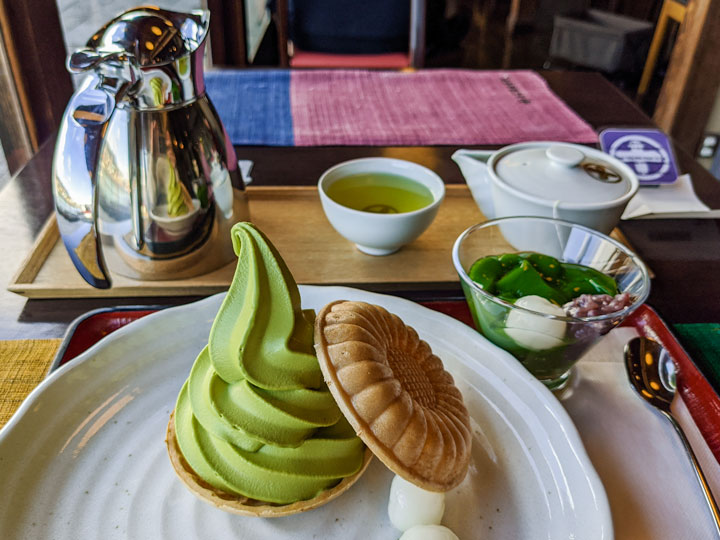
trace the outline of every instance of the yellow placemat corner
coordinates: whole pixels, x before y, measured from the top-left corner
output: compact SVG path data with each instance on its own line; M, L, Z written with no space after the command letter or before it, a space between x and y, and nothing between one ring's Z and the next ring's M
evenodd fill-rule
M62 339L27 339L25 340L16 340L0 341L0 427L4 426L27 396L45 377L61 343Z

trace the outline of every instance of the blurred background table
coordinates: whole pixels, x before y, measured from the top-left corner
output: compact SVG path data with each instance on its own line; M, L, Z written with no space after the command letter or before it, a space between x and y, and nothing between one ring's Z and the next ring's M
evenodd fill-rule
M48 140L33 158L0 194L0 236L4 255L0 259L0 278L4 285L0 293L0 339L41 338L61 337L72 320L86 311L105 306L142 304L175 305L195 299L190 297L27 300L4 289L31 248L34 239L53 210L50 180L54 140ZM716 278L720 273L720 219L654 219L622 222L620 229L655 273L649 302L669 323L720 322L720 282ZM314 185L322 172L333 164L358 157L379 156L402 158L422 164L434 170L449 184L463 183L462 175L450 157L458 146L381 147L377 146L307 147L246 147L237 147L238 158L254 162L252 173L255 185ZM555 72L540 72L556 94L598 131L606 126L653 126L652 122L636 105L597 73ZM678 149L677 156L681 172L691 174L697 194L710 208L720 208L720 184L689 155ZM459 283L455 280L435 289L418 290L405 286L401 290L389 283L372 288L419 300L461 297Z

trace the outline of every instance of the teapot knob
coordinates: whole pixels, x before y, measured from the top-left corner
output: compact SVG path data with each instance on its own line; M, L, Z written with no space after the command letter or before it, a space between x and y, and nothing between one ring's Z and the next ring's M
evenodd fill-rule
M545 150L546 157L552 162L559 165L570 168L577 166L584 160L585 156L581 150L567 145L551 145Z

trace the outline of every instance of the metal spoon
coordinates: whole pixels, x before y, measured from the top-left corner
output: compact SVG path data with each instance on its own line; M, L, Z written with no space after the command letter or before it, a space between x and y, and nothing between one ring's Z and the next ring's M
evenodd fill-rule
M626 369L631 383L640 396L666 416L679 435L696 474L714 519L716 533L720 538L720 512L695 455L682 429L673 416L670 407L676 392L676 368L674 362L666 350L659 343L644 337L638 337L631 340L626 344L624 353Z

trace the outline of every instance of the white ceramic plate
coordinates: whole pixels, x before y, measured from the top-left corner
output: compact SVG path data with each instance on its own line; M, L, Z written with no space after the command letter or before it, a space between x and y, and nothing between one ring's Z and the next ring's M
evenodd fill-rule
M243 538L297 538L398 539L400 533L389 524L386 508L392 474L376 459L358 483L339 499L308 513L277 519L258 519L227 514L193 497L173 474L164 443L166 425L177 395L196 355L205 344L222 294L195 303L158 312L115 332L40 384L0 433L0 480L3 502L0 506L0 538L110 539ZM511 357L458 321L403 299L346 288L301 286L304 307L318 308L335 299L361 300L379 304L402 317L429 343L455 377L475 424L471 470L463 484L448 494L444 522L462 539L610 539L614 535L605 491L588 458L572 422L555 398Z

